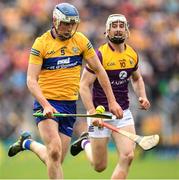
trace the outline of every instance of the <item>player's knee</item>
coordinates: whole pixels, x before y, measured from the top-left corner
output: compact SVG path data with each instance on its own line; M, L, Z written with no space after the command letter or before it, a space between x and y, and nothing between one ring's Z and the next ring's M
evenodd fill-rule
M129 166L131 164L134 158L134 153L130 153L128 156L128 160Z
M94 167L95 171L100 172L104 171L106 168L106 164L104 163L96 163L98 164L94 164Z
M56 145L57 146L51 146L49 149L49 154L48 152L50 159L53 159L51 160L57 162L58 160L58 162L61 161L61 157L62 155L60 146Z
M50 158L54 161L60 161L61 159L61 154L59 150L58 149L54 149L50 151L49 154Z
M125 162L129 165L130 165L134 158L134 153L132 150L132 152L124 154L121 154L121 158L120 156L121 161Z

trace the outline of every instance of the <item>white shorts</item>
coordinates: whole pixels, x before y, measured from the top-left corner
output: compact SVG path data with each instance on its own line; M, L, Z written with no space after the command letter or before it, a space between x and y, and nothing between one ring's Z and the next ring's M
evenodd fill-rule
M93 124L91 123L93 118L87 118L88 128L89 137L97 138L110 137L112 132L110 129L103 127L105 128L99 128L95 126L91 125ZM126 126L130 125L134 125L134 121L131 111L128 109L127 109L123 111L123 118L121 119L114 119L107 122L108 123L115 126L116 127L120 128Z

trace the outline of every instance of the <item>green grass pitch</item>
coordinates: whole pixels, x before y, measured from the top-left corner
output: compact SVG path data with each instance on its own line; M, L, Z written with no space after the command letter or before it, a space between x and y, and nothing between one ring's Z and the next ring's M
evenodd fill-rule
M12 158L8 157L1 145L0 154L0 179L47 179L46 167L41 162L35 155L28 151L25 151ZM179 159L169 159L171 160L162 159L153 155L151 150L150 152L147 152L147 157L143 159L136 157L132 164L128 178L129 179L179 179ZM85 156L85 154L83 151L78 157L74 157L68 154L63 164L64 174L65 179L110 179L110 177L114 168L118 158L115 151L109 151L108 163L108 167L104 172L100 173L95 172L90 165Z

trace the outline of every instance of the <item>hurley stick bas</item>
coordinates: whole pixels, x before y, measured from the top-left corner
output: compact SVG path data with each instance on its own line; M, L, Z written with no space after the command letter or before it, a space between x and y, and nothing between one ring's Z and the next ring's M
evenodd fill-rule
M157 145L159 141L159 136L158 134L146 136L142 136L131 133L121 129L117 128L114 126L105 122L104 123L103 121L102 126L112 130L113 131L123 135L127 137L139 145L142 149L146 150L150 150L151 149Z

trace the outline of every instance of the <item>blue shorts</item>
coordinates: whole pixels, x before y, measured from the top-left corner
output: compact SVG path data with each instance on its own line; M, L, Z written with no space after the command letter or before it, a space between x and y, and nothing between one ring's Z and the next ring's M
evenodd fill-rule
M52 119L58 122L58 126L59 132L60 132L66 135L71 137L73 132L73 126L76 120L76 117L53 117ZM68 114L76 114L76 101L64 101L52 100L48 100L48 101L58 112ZM34 110L33 108L34 113L38 111L44 112L43 111L43 109L41 105L36 101L34 103ZM41 121L42 121L48 118L45 117L36 117L35 119L37 124Z

